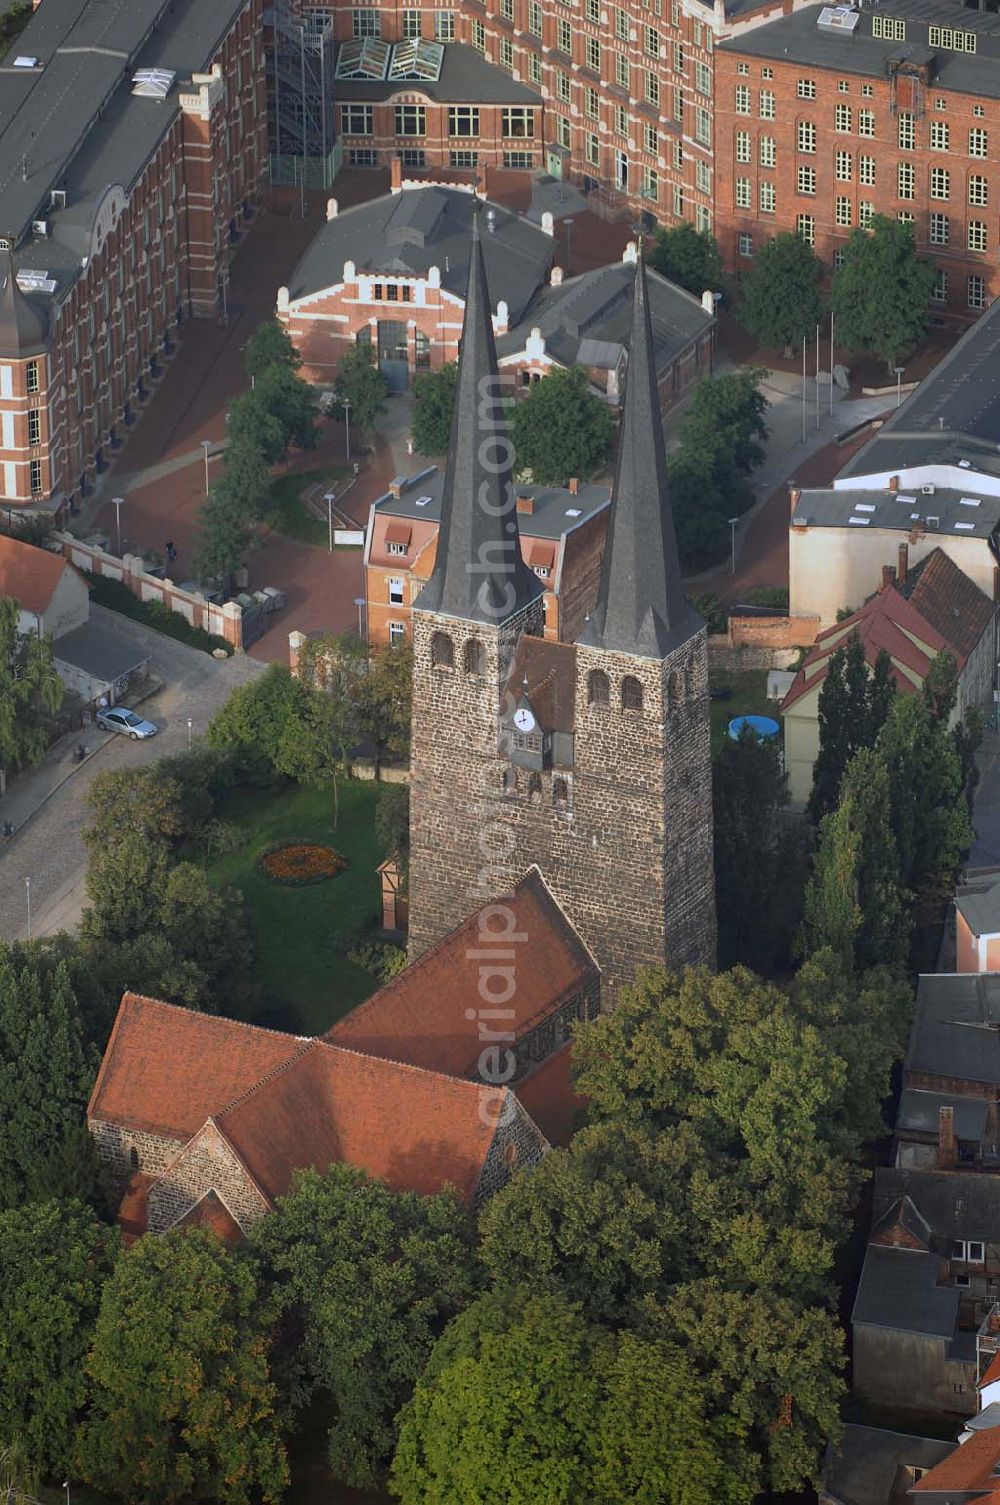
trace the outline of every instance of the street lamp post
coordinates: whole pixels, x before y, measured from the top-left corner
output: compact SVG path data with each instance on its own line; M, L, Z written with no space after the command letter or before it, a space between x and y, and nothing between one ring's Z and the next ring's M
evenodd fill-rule
M728 519L731 530L731 574L734 576L736 572L736 528L739 521L738 517Z
M124 497L116 497L112 499L116 512L116 525L117 547L120 558L122 554L121 510L124 503Z
M571 247L571 234L573 225L573 221L572 217L567 217L563 222L565 230L566 254L566 273L567 277L571 275L570 267Z
M329 492L323 495L328 507L329 552L333 552L334 546L333 513L332 509L335 498L335 493Z
M189 717L187 718L188 740L188 749L191 750L193 733L193 718Z
M345 419L346 451L346 458L350 460L350 420L349 416L351 404L350 400L345 398L342 402Z
M209 453L211 441L207 439L201 440L204 456L205 495L208 497L210 488L209 473Z
M896 365L894 370L897 380L897 409L901 404L901 380L904 369L904 367Z
M362 615L365 604L365 597L354 598L354 603L358 609L358 636L363 638L364 634L363 627L363 619Z
M63 1481L63 1487L65 1491L66 1499L66 1505L70 1505L70 1487L68 1479L67 1481Z
M27 915L27 938L29 942L32 940L32 924L31 901L31 882L30 877L25 877L25 884Z

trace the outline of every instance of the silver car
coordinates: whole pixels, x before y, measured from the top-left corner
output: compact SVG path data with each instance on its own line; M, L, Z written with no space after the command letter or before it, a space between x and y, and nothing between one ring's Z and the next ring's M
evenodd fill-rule
M155 724L143 719L134 712L124 707L116 707L99 710L96 715L97 724L108 730L127 735L133 740L141 740L154 736L158 730Z

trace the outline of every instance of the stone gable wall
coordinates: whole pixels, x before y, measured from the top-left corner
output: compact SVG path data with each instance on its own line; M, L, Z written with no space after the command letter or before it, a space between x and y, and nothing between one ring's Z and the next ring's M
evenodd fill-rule
M94 1140L100 1160L111 1169L116 1178L124 1184L135 1169L147 1175L158 1175L163 1173L183 1148L183 1141L123 1127L112 1122L91 1118L88 1122L88 1128ZM131 1165L131 1152L134 1148L138 1156L138 1168Z
M506 1122L498 1125L484 1163L473 1201L477 1207L506 1185L515 1173L540 1161L550 1148L548 1142L513 1094L508 1091L504 1102L513 1106L513 1111Z
M177 1222L210 1190L215 1189L245 1233L268 1212L269 1207L219 1132L209 1127L201 1131L185 1148L163 1177L150 1189L148 1197L148 1231L161 1234Z

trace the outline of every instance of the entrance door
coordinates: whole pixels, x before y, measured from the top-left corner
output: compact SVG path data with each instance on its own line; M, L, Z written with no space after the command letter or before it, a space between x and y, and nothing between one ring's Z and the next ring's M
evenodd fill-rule
M405 322L387 320L378 322L378 358L379 368L385 377L391 391L403 391L407 389L409 376L407 338L407 326Z
M615 150L615 186L618 191L627 192L628 188L628 157L622 150Z

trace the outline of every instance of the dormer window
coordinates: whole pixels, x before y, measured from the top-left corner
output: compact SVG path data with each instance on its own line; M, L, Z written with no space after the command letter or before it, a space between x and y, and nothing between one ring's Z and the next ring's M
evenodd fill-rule
M972 1264L983 1264L985 1257L985 1247L982 1241L970 1240L953 1240L951 1247L951 1259L957 1261Z
M405 543L393 541L388 541L386 547L386 551L388 555L403 557L407 554L407 547Z

